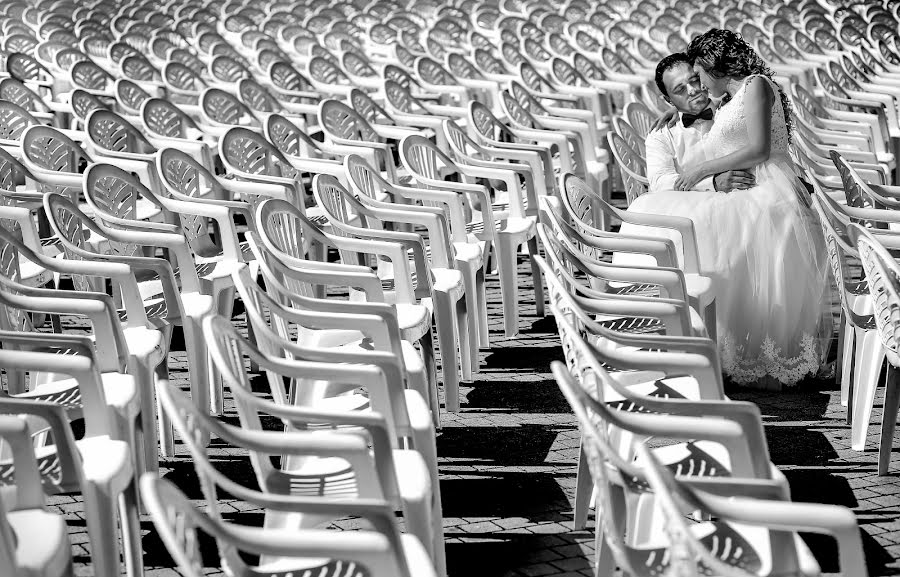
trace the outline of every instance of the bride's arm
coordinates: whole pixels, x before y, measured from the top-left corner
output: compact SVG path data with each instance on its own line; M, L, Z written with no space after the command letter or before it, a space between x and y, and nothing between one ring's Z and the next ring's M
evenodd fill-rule
M772 107L775 103L775 95L770 85L764 79L756 77L750 80L746 88L743 103L748 131L748 145L733 153L703 162L691 169L684 171L675 185L677 189L690 190L703 178L730 170L747 170L769 159L771 148L771 127Z

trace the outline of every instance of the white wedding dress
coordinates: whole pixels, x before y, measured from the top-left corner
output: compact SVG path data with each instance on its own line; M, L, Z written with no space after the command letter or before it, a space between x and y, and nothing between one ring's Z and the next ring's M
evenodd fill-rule
M711 277L717 290L717 327L723 370L737 383L750 383L768 375L789 386L820 369L831 337L830 296L826 250L821 230L807 202L808 194L788 153L789 137L777 86L766 78L776 95L772 110L770 159L755 167L756 187L728 192L702 191L671 191L643 195L633 202L628 211L685 216L694 221L702 273ZM707 160L724 156L746 147L749 139L744 110L745 81L729 102L717 109L714 124L703 143ZM623 233L639 228L623 225Z

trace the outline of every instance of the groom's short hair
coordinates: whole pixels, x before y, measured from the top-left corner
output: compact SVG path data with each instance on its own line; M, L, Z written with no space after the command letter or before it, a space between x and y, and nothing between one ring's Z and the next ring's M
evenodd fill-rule
M668 92L663 80L664 73L671 68L681 63L689 64L690 66L691 62L687 54L682 52L678 52L669 55L663 58L657 65L655 73L655 82L660 92L663 96L668 97Z

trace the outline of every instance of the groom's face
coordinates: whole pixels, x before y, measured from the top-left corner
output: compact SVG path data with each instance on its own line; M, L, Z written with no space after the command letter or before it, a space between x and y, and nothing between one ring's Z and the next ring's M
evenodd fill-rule
M710 103L707 91L703 88L699 77L688 63L678 63L664 72L662 79L668 93L667 99L679 112L692 114L696 114L708 107Z

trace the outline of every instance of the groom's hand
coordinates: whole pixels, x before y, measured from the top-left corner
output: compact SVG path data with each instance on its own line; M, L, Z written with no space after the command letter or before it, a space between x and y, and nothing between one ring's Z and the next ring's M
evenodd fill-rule
M717 174L713 180L714 187L716 191L721 191L726 192L737 189L747 189L755 186L755 179L754 175L747 171L741 170L732 170Z

